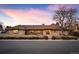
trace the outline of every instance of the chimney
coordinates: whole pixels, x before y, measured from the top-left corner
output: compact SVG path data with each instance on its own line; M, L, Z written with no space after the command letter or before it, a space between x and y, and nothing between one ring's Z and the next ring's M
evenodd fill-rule
M41 24L44 26L46 24Z

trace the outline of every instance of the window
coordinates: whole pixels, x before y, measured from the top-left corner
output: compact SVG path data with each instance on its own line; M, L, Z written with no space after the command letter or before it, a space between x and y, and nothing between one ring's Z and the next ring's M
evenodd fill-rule
M13 33L17 34L18 32L18 30L13 30Z
M49 35L51 33L48 31L45 33Z

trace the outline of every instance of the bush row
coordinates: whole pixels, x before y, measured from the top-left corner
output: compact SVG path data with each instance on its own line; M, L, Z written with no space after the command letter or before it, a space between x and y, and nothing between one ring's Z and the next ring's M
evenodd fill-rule
M79 38L75 37L63 37L61 38L67 40L65 39L69 40L73 40L71 39L77 40Z
M0 39L46 39L47 41L48 37L46 36L42 37L0 37Z
M79 38L75 37L64 36L62 37L52 37L52 40L58 39L67 40L73 40L71 39L76 40Z
M19 39L17 40L22 39L43 39L48 40L48 37L46 36L42 37L0 37L0 39ZM65 38L65 36L61 37L54 37L54 36L50 39L54 40L58 39L69 40L75 39L75 40L79 38L76 37L70 37L66 36Z

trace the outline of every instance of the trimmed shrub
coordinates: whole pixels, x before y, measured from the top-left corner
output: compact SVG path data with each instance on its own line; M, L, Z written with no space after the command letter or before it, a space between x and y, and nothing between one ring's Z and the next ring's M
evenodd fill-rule
M48 36L44 36L44 39L47 40L48 40Z
M79 38L75 37L71 37L67 36L65 37L66 36L62 37L61 38L61 39L66 40L73 40L71 39L77 40Z
M52 35L52 40L55 40L57 38L53 36Z
M52 40L61 39L61 37L58 37L52 36L51 40L52 38Z

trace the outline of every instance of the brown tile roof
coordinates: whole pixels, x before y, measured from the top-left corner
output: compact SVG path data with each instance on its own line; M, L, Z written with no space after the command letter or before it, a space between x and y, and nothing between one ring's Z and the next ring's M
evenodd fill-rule
M60 30L60 27L55 24L51 24L53 25L18 25L7 29L15 29L22 30L35 29L49 29L56 30Z

